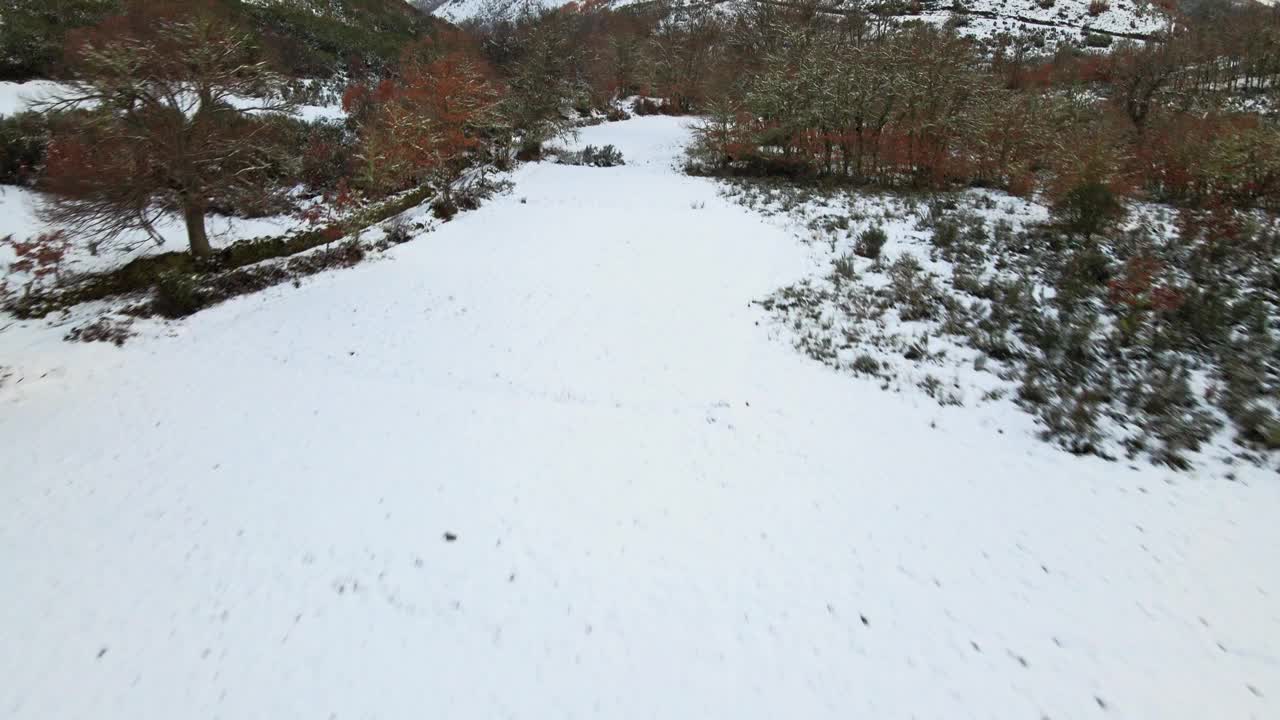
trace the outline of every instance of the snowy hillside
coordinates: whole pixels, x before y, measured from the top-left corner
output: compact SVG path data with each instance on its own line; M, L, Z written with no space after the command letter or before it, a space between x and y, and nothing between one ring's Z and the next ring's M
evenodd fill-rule
M1042 3L1038 0L972 0L963 4L965 13L947 8L951 3L933 3L940 8L925 13L925 17L964 17L970 24L966 32L977 35L1023 30L1048 32L1051 37L1070 37L1086 31L1139 38L1150 35L1167 27L1167 16L1147 0L1110 0L1102 4L1106 9L1094 13L1098 6L1089 0L1055 0L1051 3Z
M946 408L920 393L891 393L799 355L756 301L828 265L785 226L725 198L718 183L678 173L687 120L655 116L585 129L579 142L619 146L628 164L604 169L530 162L511 174L515 190L387 252L389 258L234 299L171 325L148 319L125 347L61 342L67 320L15 323L0 334L0 439L0 562L9 588L0 601L0 714L13 720L177 718L655 718L1280 718L1280 484L1273 469L1213 464L1185 472L1070 455L1036 439L1031 418L1002 403Z
M440 0L431 11L436 16L454 23L461 23L472 20L480 20L492 18L514 18L526 11L535 11L546 8L557 8L567 3L560 0Z
M1161 12L1145 0L1109 0L1104 10L1091 9L1091 0L1055 0L1046 3L1039 0L972 0L957 6L950 2L931 0L920 3L921 13L901 15L902 19L922 19L933 23L954 19L965 22L964 32L973 35L988 35L1003 31L1012 32L1020 29L1043 31L1055 38L1074 37L1086 31L1141 37L1164 29L1167 21ZM432 11L439 17L455 22L492 17L514 17L524 10L564 5L560 0L444 0ZM647 4L647 0L614 0L612 7ZM844 0L835 0L821 5L838 12L845 6ZM712 3L731 9L736 0L722 0ZM675 2L676 6L705 4L698 2Z

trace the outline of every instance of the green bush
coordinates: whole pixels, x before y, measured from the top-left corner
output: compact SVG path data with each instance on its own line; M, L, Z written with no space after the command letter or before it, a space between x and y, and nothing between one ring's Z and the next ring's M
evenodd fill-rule
M36 113L27 112L0 118L0 184L28 185L33 182L36 174L44 162L50 137L50 124L48 118Z
M852 256L846 255L837 259L834 264L834 273L835 277L845 280L851 280L855 278L857 274Z
M526 138L521 141L515 157L518 161L525 162L537 161L541 159L543 150L542 143L536 139Z
M447 221L453 218L459 212L459 208L456 202L449 198L440 198L432 204L432 212L435 217L442 221Z
M300 165L298 177L309 191L319 193L335 190L341 180L351 175L351 162L358 152L358 138L342 124L335 122L319 121L305 124L305 135L300 138L297 144Z
M5 9L0 14L0 80L24 80L55 75L62 57L68 31L96 24L121 8L120 0L5 0Z
M206 305L206 299L200 287L197 276L188 273L170 272L160 276L156 282L152 305L155 312L167 318L179 318L192 314Z
M855 372L872 375L877 374L881 368L881 363L873 357L866 354L862 354L855 359L850 368Z
M881 226L872 226L861 233L855 245L854 251L857 255L872 259L878 259L887 240L887 235Z
M590 144L578 151L562 151L556 154L556 162L559 164L581 166L604 167L611 167L625 164L621 152L611 144L598 148Z
M609 144L597 149L589 145L583 150L583 156L586 164L597 167L608 167L617 166L625 164L621 151L611 144Z
M1124 205L1116 194L1103 183L1096 181L1084 181L1071 188L1059 199L1054 203L1053 210L1063 226L1068 231L1088 236L1100 233L1122 216L1124 211Z

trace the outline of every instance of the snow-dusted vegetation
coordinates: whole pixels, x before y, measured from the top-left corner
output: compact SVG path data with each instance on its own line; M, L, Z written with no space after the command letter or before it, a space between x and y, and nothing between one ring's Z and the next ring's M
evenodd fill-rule
M1039 418L1042 436L1067 450L1115 458L1140 456L1175 467L1187 467L1200 451L1209 464L1248 462L1274 467L1277 426L1272 358L1275 348L1274 258L1280 241L1275 221L1264 216L1241 229L1229 249L1209 247L1194 227L1180 229L1167 208L1138 208L1113 242L1082 242L1053 219L1048 207L998 193L979 192L933 197L818 192L741 182L725 189L725 195L810 232L809 245L829 263L827 272L779 290L762 301L797 348L827 365L865 377L887 389L923 392L942 405L1015 404ZM1206 263L1206 252L1231 254Z

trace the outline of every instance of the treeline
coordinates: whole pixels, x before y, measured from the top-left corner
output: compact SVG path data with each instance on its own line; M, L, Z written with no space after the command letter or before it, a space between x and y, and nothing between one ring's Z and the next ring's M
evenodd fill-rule
M1280 191L1280 8L1227 1L1200 3L1187 15L1172 9L1168 31L1146 43L1107 40L1105 49L1065 45L1048 50L1043 34L1004 35L977 41L961 35L954 23L941 27L910 21L875 10L826 12L814 3L736 3L732 13L713 7L671 7L653 3L610 11L588 3L516 19L478 23L468 29L477 39L485 60L532 104L562 102L580 108L605 107L612 98L634 95L649 97L640 110L709 116L697 146L697 163L705 171L825 178L890 187L941 188L968 185L996 186L1019 194L1044 189L1058 202L1085 188L1179 204L1277 208Z
M1275 125L1237 107L1244 97L1218 91L1200 93L1178 77L1200 63L1182 61L1176 41L1120 46L1105 56L1069 55L1015 72L976 53L968 42L944 30L918 25L859 42L829 22L786 29L779 44L764 55L764 66L746 78L740 92L726 94L706 107L713 121L701 135L700 158L710 166L752 172L838 177L874 185L940 188L961 184L995 186L1021 194L1041 185L1059 195L1083 184L1102 184L1114 191L1177 203L1203 203L1221 199L1238 206L1274 205L1280 192L1280 136Z
M1020 194L1042 191L1067 215L1097 218L1117 211L1119 197L1140 197L1188 206L1275 209L1280 201L1280 11L1253 4L1211 3L1170 23L1168 35L1143 44L1117 42L1105 51L1063 46L1050 52L1036 34L971 40L956 31L869 11L826 12L805 3L743 2L732 7L645 4L613 10L593 2L449 28L396 0L301 0L294 2L107 0L20 1L6 37L43 33L41 48L61 37L56 66L70 84L58 103L0 122L0 181L34 183L54 194L57 218L106 238L132 228L151 232L158 212L179 212L187 221L194 255L211 253L202 228L207 213L250 215L287 211L302 196L349 207L424 187L435 188L442 216L457 209L451 182L473 166L497 166L538 157L543 143L583 117L619 117L618 99L639 96L634 111L704 115L690 167L701 172L765 175L920 189L984 185ZM306 121L288 115L326 84L342 94L345 121ZM41 30L32 18L66 23L58 30ZM323 70L332 77L302 82L298 77Z
M451 182L470 165L502 163L500 149L510 145L510 130L499 103L504 91L458 32L440 32L405 46L376 84L353 82L342 97L347 116L344 121L306 120L295 115L309 88L279 71L278 59L243 19L212 0L177 5L135 0L125 3L123 12L68 34L62 62L70 77L35 110L0 121L6 144L0 168L9 180L31 184L47 193L46 219L98 245L119 244L121 238L157 237L156 225L171 213L184 219L192 256L209 259L214 253L206 231L207 215L254 216L292 212L324 234L345 229L344 217L401 191L424 187L442 196L437 212L451 214Z
M149 10L158 14L173 10L200 12L212 7L237 21L271 57L277 69L288 76L327 77L343 72L347 68L382 70L392 67L404 47L445 24L398 0L270 0L256 3L245 0L220 0L210 3L199 0L151 0ZM67 37L129 10L129 0L6 0L4 9L0 10L0 80L22 81L35 78L66 77L73 69L63 60Z

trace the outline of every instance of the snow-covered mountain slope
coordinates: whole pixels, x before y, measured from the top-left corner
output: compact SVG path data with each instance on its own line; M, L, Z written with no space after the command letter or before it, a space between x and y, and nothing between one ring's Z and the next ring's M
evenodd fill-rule
M674 171L687 121L657 116L585 129L581 143L618 145L629 163L613 169L526 164L513 175L516 189L369 264L231 301L117 347L62 343L63 327L15 326L0 332L0 523L0 715L13 720L179 718L1161 718L1280 718L1280 486L1274 473L1247 466L1183 473L1072 456L1036 439L1028 416L996 405L956 408L829 371L777 338L758 299L820 268L806 246L782 227L720 196L716 183Z
M953 18L965 23L964 32L974 35L987 35L1002 31L1034 30L1044 31L1054 38L1078 36L1085 30L1142 37L1163 29L1167 22L1166 16L1147 0L1109 0L1102 11L1089 0L971 0L961 3L938 0L928 0L919 4L920 11L900 16L903 20L922 19L933 22L944 22ZM453 22L492 17L513 17L530 8L558 7L565 4L565 0L442 0L432 9L436 15ZM737 0L720 0L707 3L700 0L677 0L673 6L714 4L730 11ZM840 11L846 6L845 0L829 0L819 5L833 11ZM614 0L612 7L649 4L648 0Z
M528 11L537 11L543 9L551 9L565 5L568 0L436 0L426 7L436 16L454 23L461 23L473 20L496 19L512 19ZM618 7L630 3L622 0Z
M963 18L971 24L965 31L971 34L991 34L998 31L1041 30L1060 37L1068 37L1085 31L1141 38L1166 29L1169 17L1154 5L1144 0L1105 0L1105 9L1099 10L1092 0L1055 0L1051 3L1042 3L1038 0L969 0L963 3L964 10L947 9L950 3L935 3L939 8L925 13L925 17Z

